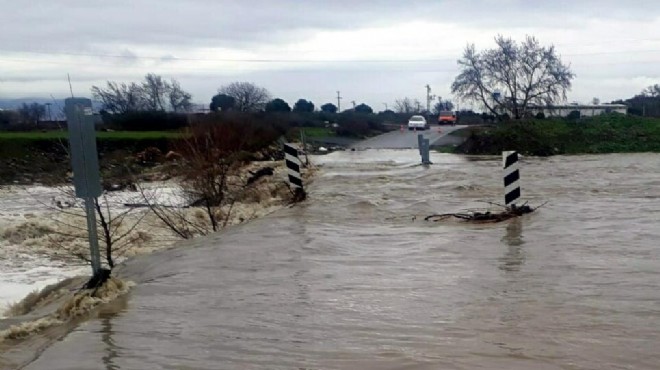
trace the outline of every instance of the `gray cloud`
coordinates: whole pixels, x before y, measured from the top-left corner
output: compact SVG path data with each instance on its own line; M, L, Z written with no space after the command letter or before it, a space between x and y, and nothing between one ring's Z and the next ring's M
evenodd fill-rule
M77 91L89 91L89 87L107 80L136 81L150 71L179 79L183 87L194 94L195 101L205 104L220 85L237 80L252 81L265 86L274 94L292 102L301 97L308 97L318 105L331 100L337 90L342 90L348 100L366 101L377 109L401 96L423 99L424 84L430 83L436 92L445 96L457 69L455 61L461 54L455 43L463 45L479 35L491 37L498 33L562 34L570 42L558 48L572 63L578 76L574 84L573 96L583 100L598 96L604 100L633 95L647 82L660 77L656 62L660 61L660 53L609 55L590 55L592 43L613 52L631 49L660 49L660 36L649 32L643 24L660 20L660 1L568 1L497 0L493 1L426 0L409 2L386 0L359 1L335 0L232 1L194 0L123 0L107 1L71 0L64 2L34 0L17 5L7 0L0 0L3 30L0 34L0 96L67 93L66 73L71 72ZM193 58L224 58L212 51L227 49L255 54L254 58L297 59L313 50L279 50L282 45L310 40L321 31L347 31L376 27L386 28L414 20L454 26L471 34L434 34L427 45L411 45L412 54L387 53L410 45L395 45L387 40L358 40L382 53L372 59L426 59L417 56L417 51L457 49L425 62L403 63L357 63L353 61L326 63L245 63L230 69L218 60L198 63ZM597 33L618 26L622 29L618 38L632 41L611 43ZM350 34L333 46L332 58L341 59ZM583 29L595 22L603 24L594 32L584 34ZM20 68L3 68L3 60L18 63ZM326 52L331 47L322 43L308 46ZM654 37L657 42L648 44L636 40ZM275 50L265 57L257 52L264 49ZM620 27L632 21L633 27ZM584 52L585 56L569 56Z
M552 2L519 0L479 1L448 1L428 0L411 2L376 0L367 2L338 0L286 0L282 1L258 0L248 2L201 0L180 1L176 0L123 0L96 2L73 0L65 2L35 0L16 6L14 2L1 0L0 9L12 9L13 15L3 19L4 29L12 31L0 33L0 47L11 50L92 51L107 44L166 45L181 47L230 47L249 48L262 43L275 43L303 39L316 30L345 30L404 21L419 20L489 27L505 26L512 27L565 27L578 24L586 19L649 19L660 13L660 1L575 1L561 0Z

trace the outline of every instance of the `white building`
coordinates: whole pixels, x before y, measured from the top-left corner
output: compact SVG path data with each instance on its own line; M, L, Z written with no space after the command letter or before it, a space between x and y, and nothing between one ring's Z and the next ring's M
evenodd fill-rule
M535 106L530 107L533 114L543 113L547 117L567 117L571 112L576 111L580 113L580 117L585 116L595 116L608 113L614 113L627 114L627 106L623 104L596 104L598 105L590 104L586 105L582 104L567 104L565 105Z

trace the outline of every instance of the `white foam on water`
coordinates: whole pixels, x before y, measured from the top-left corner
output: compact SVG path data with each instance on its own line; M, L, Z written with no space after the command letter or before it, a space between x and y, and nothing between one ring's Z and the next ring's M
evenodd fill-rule
M41 289L48 285L69 277L89 273L90 267L77 264L68 264L63 262L53 261L44 257L31 255L24 253L15 253L12 248L2 247L0 250L0 270L3 272L0 275L0 319L7 308L10 304L19 301L32 291Z
M84 227L84 218L64 214L55 208L55 201L59 200L77 203L64 211L82 215L82 200L73 198L69 195L73 190L69 187L47 187L38 185L26 187L11 186L0 189L0 272L0 318L8 305L21 299L31 292L68 277L90 273L90 267L73 258L54 258L46 252L53 249L51 230L62 229L61 221ZM138 202L139 192L115 192L107 195L101 202L103 206L110 205L111 211L116 213L125 208L122 204ZM177 199L174 187L163 184L153 184L146 191L155 201L162 202L166 201L174 203ZM75 241L84 248L85 240Z

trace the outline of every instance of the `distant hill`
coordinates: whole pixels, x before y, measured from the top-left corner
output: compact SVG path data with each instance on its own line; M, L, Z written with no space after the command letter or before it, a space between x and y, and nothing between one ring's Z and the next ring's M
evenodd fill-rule
M30 104L35 102L42 104L51 103L50 108L53 119L59 119L64 118L63 110L64 108L64 98L60 99L44 98L31 98L13 98L9 99L5 98L0 98L0 109L9 110L14 110L19 108L23 103ZM102 107L102 103L94 101L92 103L95 111L99 111Z
M51 109L55 109L56 106L60 106L63 107L64 103L64 99L40 98L32 98L28 97L26 98L6 99L0 98L0 109L15 109L19 107L24 103L29 104L36 102L42 104L51 103Z

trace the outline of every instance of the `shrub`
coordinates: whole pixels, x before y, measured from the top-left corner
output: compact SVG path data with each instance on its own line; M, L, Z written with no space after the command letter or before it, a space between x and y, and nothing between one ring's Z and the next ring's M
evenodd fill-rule
M373 133L378 133L387 131L383 123L384 117L379 115L353 112L351 110L338 115L337 122L339 126L337 129L337 135L341 136L356 137L363 137Z
M121 114L110 114L106 112L102 112L103 126L116 130L135 131L152 131L173 130L182 129L188 125L188 117L186 114L160 111L138 111Z
M191 123L188 132L193 138L208 137L213 140L216 147L225 151L247 151L256 152L269 146L288 131L289 125L283 120L271 120L272 115L262 114L255 114L240 112L228 112L226 113L218 113L196 117Z
M558 154L599 153L660 151L660 119L609 114L593 117L586 117L579 120L552 119L538 120L520 120L501 123L494 127L477 129L473 130L465 143L458 147L458 151L470 154L498 154L503 150L516 150L524 154L543 156Z
M580 119L581 115L579 111L578 110L574 110L569 113L566 118L569 120L576 120Z

